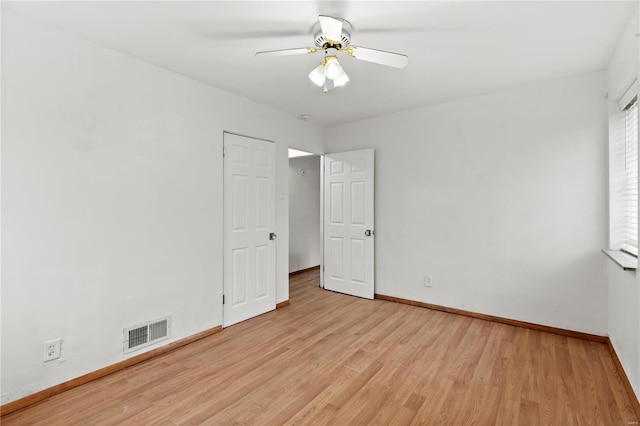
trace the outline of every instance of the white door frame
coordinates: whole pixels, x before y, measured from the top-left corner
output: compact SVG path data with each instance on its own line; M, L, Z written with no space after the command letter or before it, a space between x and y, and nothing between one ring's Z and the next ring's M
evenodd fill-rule
M225 146L225 135L229 135L253 139L273 144L277 153L277 144L273 141L266 139L224 130L223 133L223 165L222 169L223 193L222 195L223 199L222 232L223 230L222 247L223 258L222 267L222 296L221 300L222 326L225 327L225 301L225 289L226 285L225 278L226 274L225 267L225 242L226 225L225 206L226 201L225 198L226 185L224 157L226 153L224 152ZM277 300L278 274L277 249L277 239L272 242L274 245L274 283L273 287L274 299L274 310L275 308L275 300ZM273 195L275 206L275 214L274 218L275 222L273 232L277 232L278 225L277 204L277 154L273 158L275 171L274 180L275 190Z
M325 288L324 281L325 259L324 240L324 193L325 187L324 183L325 179L325 154L320 155L320 224L320 246L321 254L320 277L320 287L324 289Z
M327 259L325 259L325 231L324 227L325 217L325 209L324 202L326 187L325 189L326 169L326 156L331 156L332 154L344 154L339 152L334 153L326 153L321 156L321 241L321 246L322 254L321 258L320 287L325 288L325 272ZM371 260L371 267L374 270L370 270L371 276L370 282L373 287L373 294L365 296L361 294L357 295L361 297L374 298L375 296L375 241L374 237L375 233L375 201L372 206L373 222L366 225L371 229L369 238L371 238L371 244L373 244ZM353 153L363 151L371 151L374 156L375 150L368 148L369 149L346 151L343 153ZM375 160L372 158L371 166L374 167L372 170L375 170ZM372 184L375 185L375 176L372 176ZM374 193L370 196L375 197ZM352 294L349 290L348 294Z
M325 242L324 217L325 213L324 209L325 187L325 157L328 153L313 154L315 155L319 155L320 159L320 221L319 226L320 248L321 252L320 257L320 279L319 286L324 289L325 287L325 261L326 263L325 254ZM290 145L289 148L305 151L305 149L300 149Z

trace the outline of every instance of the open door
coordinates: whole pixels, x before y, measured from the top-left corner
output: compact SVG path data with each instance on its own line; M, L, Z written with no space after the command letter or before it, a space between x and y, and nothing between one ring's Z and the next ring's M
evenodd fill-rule
M374 150L364 150L325 155L324 168L324 272L323 276L325 289L370 299L374 298Z
M276 223L275 143L228 133L224 133L224 244L223 327L228 326L275 309L276 275L276 252L275 229Z

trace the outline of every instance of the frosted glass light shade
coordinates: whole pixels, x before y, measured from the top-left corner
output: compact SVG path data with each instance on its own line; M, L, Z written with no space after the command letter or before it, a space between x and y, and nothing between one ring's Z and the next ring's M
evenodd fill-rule
M333 80L334 84L335 87L339 87L344 85L345 84L350 81L350 80L347 74L343 71L342 75L341 75Z
M317 67L309 74L309 78L312 82L318 86L322 86L324 83L325 79L324 64L322 64Z
M324 73L327 78L333 80L339 77L343 74L343 70L336 56L326 56L326 63L324 67Z

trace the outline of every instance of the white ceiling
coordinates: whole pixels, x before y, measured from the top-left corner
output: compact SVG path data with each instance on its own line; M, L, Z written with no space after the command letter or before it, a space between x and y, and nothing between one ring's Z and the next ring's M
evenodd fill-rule
M617 42L636 5L637 1L535 1L531 2L447 1L340 1L240 1L12 2L2 1L2 8L209 84L294 114L311 114L316 122L327 124L342 123L499 90L531 82L605 69ZM352 44L402 53L409 56L409 65L403 71L345 57L341 61L352 81L346 86L325 94L307 78L307 74L322 61L322 54L256 59L255 51L314 46L311 31L319 14L342 17L353 24Z

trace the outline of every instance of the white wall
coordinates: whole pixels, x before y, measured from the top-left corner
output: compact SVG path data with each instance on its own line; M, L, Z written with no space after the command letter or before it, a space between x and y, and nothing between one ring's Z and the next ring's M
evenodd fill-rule
M222 134L226 130L277 141L277 159L278 228L277 302L288 299L288 168L287 149L290 145L322 153L325 136L324 129L286 114L5 12L2 16L2 378L2 404L125 359L122 348L122 327L168 315L173 315L172 338L160 346L222 324ZM43 341L63 337L63 359L43 364L42 358Z
M608 334L636 394L640 398L640 278L636 272L625 272L612 262L608 260L607 266L608 308ZM624 120L624 114L619 110L618 101L638 76L640 64L639 39L633 35L640 29L639 11L637 7L635 12L630 19L614 53L610 61L607 71L607 85L609 96L610 150L616 150L617 125L621 115ZM615 178L613 170L610 170L610 178Z
M375 289L377 293L574 330L604 335L607 331L605 269L605 260L600 251L606 240L606 123L605 78L603 71L587 74L348 124L329 129L327 153L374 147L376 151L375 194L376 222ZM433 288L423 287L424 275L432 276Z
M308 156L289 158L289 186L290 193L289 202L289 271L292 272L319 265L321 261L320 242L320 156Z
M124 359L121 330L124 326L170 314L174 319L171 342L221 324L222 261L222 131L227 130L277 141L277 194L288 194L287 146L323 153L325 139L333 152L365 148L376 148L376 292L532 322L600 334L608 332L638 394L640 381L640 297L637 278L610 265L598 251L606 244L606 130L605 75L597 72L336 127L325 137L324 129L275 110L3 12L2 31L2 404ZM289 204L287 197L278 200L278 301L288 300L287 253ZM627 76L628 53L616 53L607 72L609 87ZM63 337L63 359L45 364L41 361L43 341ZM422 287L422 276L432 275L433 288ZM635 68L637 73L638 40L623 42L635 47Z

